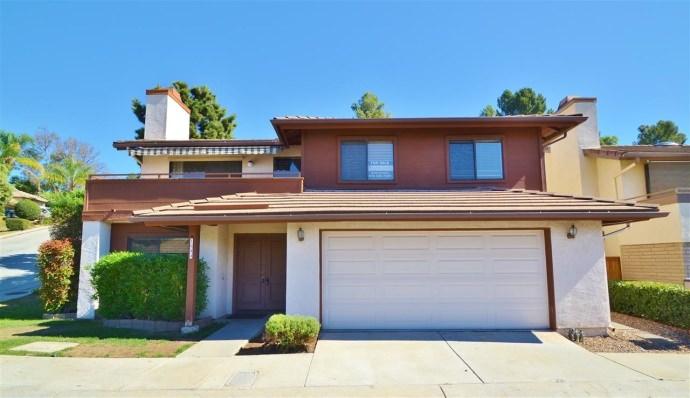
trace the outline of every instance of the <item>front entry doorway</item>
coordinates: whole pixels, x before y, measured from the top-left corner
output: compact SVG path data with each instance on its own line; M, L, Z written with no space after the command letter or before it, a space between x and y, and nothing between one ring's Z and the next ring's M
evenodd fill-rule
M286 234L236 234L234 245L234 261L233 314L243 314L281 312L285 312L286 276Z

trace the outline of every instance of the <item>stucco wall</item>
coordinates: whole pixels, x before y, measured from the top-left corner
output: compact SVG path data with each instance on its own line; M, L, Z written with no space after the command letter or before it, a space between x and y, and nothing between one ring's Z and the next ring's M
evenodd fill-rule
M383 224L372 222L291 223L287 225L287 286L286 307L287 313L319 316L320 295L319 266L319 229L367 229L378 228L405 229L454 228L551 228L554 275L554 286L557 324L557 328L572 328L599 329L608 327L610 319L604 253L600 221L574 222L578 229L577 239L567 239L566 234L571 222L392 222ZM302 242L298 241L296 234L299 227L304 230L305 238Z
M599 147L599 135L596 104L596 101L573 102L556 112L561 115L582 114L589 119L569 131L566 138L549 146L545 153L546 190L553 192L592 196L599 196L599 187L597 181L597 167L596 160L585 157L582 149Z
M92 267L99 259L110 251L110 239L111 225L106 223L95 221L83 221L80 267L77 308L77 317L81 319L93 319L95 315L95 311L98 307L98 303L93 297L95 291L91 282L91 271Z

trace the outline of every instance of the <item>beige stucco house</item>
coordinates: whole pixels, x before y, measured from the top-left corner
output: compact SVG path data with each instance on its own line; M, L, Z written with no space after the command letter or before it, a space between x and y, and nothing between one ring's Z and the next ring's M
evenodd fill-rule
M545 155L547 190L617 200L625 200L659 204L661 211L669 213L668 217L660 218L623 227L609 227L604 229L609 279L648 280L690 285L690 145L656 145L600 146L597 122L596 98L566 97L559 105L558 114L582 114L588 117L587 121L570 131L566 138L551 145Z

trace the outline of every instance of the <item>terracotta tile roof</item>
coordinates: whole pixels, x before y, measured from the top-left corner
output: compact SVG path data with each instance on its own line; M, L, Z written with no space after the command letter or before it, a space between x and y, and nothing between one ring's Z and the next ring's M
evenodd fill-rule
M626 146L602 146L601 148L583 149L586 156L616 159L637 159L635 158L654 160L690 160L690 146L686 145L628 145Z
M139 222L163 221L170 222L274 221L345 220L391 220L414 219L426 220L515 219L594 219L614 223L633 221L666 216L654 205L650 205L533 191L519 190L485 189L460 191L310 191L299 193L270 194L242 193L177 203L134 212L131 220Z

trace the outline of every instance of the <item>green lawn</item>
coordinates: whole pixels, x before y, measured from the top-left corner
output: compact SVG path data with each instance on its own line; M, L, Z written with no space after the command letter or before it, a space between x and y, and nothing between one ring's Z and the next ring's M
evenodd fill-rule
M10 351L11 348L36 341L55 341L80 343L76 347L49 355L56 356L97 357L170 357L178 354L219 328L220 324L212 324L197 333L183 336L178 333L151 333L129 329L105 328L99 320L42 320L42 309L36 294L0 303L0 354L15 355L46 355L33 353Z

